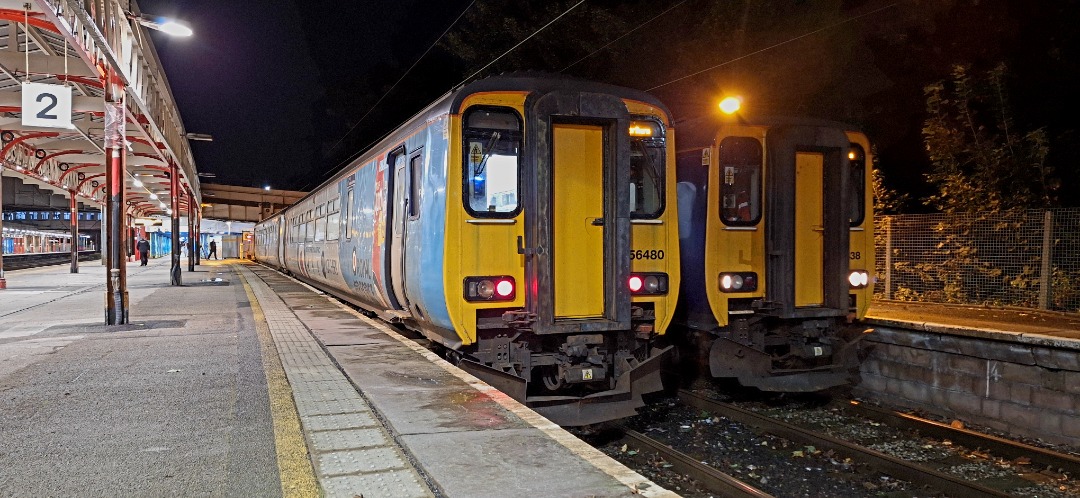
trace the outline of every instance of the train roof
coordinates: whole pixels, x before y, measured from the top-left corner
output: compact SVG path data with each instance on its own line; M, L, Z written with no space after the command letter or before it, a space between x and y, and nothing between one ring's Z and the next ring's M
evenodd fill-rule
M468 83L451 90L397 127L354 159L331 178L314 189L297 203L302 202L329 184L339 181L355 164L369 162L374 159L374 155L390 147L399 143L415 129L435 117L447 114L457 114L466 97L477 93L501 91L522 91L533 92L570 91L614 94L622 98L639 101L657 107L670 117L670 112L666 106L655 97L644 91L603 83L579 79L563 75L543 73L511 73L484 78Z
M726 125L761 126L775 127L780 126L801 126L835 128L856 132L863 132L859 127L841 122L814 118L783 116L756 116L737 121L729 117L708 116L679 122L677 130L676 148L678 152L697 149L713 145L719 128Z

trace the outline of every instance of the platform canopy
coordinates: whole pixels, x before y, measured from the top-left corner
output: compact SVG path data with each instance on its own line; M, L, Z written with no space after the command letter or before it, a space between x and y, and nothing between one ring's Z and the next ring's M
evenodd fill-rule
M166 213L170 207L185 213L191 198L196 210L202 195L186 132L164 73L135 0L103 0L92 2L76 0L0 0L0 156L4 175L20 177L24 182L65 195L74 195L84 202L101 205L106 199L105 186L106 74L114 74L113 86L122 88L124 136L121 142L126 150L124 179L127 183L124 201L126 213L137 218ZM176 207L169 204L169 165L177 165L183 196ZM70 121L64 111L65 103L70 103Z

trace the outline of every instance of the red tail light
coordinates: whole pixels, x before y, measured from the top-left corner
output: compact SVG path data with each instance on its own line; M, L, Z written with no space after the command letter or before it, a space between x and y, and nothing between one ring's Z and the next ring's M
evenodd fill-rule
M641 277L637 275L632 275L629 280L629 287L631 291L636 293L642 289L643 285L643 281Z
M637 273L631 275L628 281L631 294L638 295L657 295L666 294L668 290L668 276L664 273Z
M514 277L505 276L473 277L467 277L464 281L464 297L466 301L510 301L515 299L516 295L516 287Z

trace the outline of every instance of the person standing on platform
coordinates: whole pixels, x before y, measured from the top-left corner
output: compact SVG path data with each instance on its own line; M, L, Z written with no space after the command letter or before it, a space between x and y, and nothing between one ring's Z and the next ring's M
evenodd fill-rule
M148 262L150 249L150 245L148 241L144 238L140 238L139 242L138 242L136 247L138 251L140 256L141 262L140 266L146 266Z
M207 259L217 259L216 251L217 247L216 241L212 239L209 243L209 250Z

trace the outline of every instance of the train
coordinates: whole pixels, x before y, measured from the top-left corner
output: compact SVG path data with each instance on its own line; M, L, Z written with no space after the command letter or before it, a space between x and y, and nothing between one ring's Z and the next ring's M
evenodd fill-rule
M494 76L465 84L447 93L392 132L299 202L255 225L255 259L426 338L443 351L448 359L558 424L566 426L587 425L633 415L644 403L642 396L663 389L659 371L674 349L665 336L674 316L681 280L672 119L667 107L646 92L541 73Z
M680 124L677 148L677 167L682 289L675 321L685 333L680 334L684 360L720 379L733 379L743 386L782 392L817 392L851 384L859 342L869 330L859 324L871 304L874 251L871 147L866 135L842 123L793 118L725 119L708 118Z

